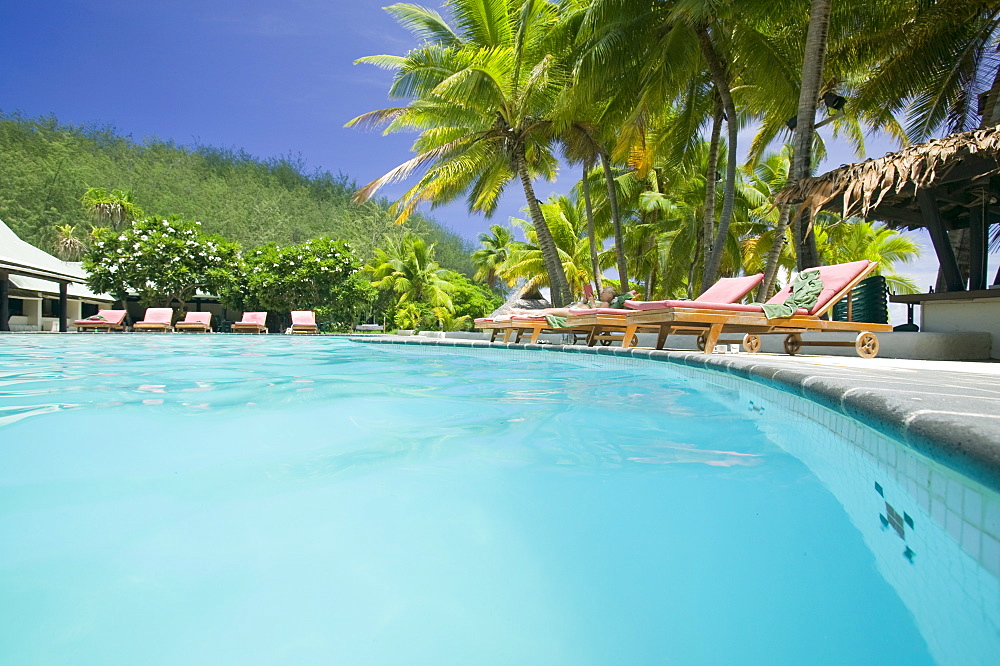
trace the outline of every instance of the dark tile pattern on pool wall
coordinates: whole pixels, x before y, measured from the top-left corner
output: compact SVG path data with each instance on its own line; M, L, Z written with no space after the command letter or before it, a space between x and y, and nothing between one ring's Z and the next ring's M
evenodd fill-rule
M1000 490L1000 386L993 375L878 366L865 368L810 364L800 357L740 354L710 355L698 352L540 344L494 343L484 340L460 340L389 336L365 336L350 339L363 343L518 350L554 353L594 354L610 358L644 359L735 376L812 401L888 434L933 459L995 489Z

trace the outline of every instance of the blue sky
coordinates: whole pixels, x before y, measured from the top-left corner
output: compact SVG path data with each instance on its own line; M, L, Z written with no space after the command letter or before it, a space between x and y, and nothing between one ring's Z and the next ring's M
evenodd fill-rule
M302 156L308 167L346 173L363 185L407 159L413 136L372 133L343 127L344 123L363 112L391 105L386 96L392 74L352 62L360 56L384 53L403 54L414 42L384 11L386 0L206 0L38 0L33 3L11 0L0 4L0 20L5 37L0 65L0 110L32 116L54 114L62 123L110 125L138 140L154 136L184 144L197 143L244 150L259 157ZM493 221L467 212L462 201L431 212L432 217L471 240L492 222L506 222L510 216L519 216L523 201L519 188L511 188ZM927 284L936 265L928 242L925 257L913 270L920 284ZM567 191L575 177L573 172L556 183L536 183L538 196ZM854 160L846 146L834 144L824 169ZM877 138L869 144L869 156L879 156L893 147ZM384 190L390 197L403 191L403 184Z

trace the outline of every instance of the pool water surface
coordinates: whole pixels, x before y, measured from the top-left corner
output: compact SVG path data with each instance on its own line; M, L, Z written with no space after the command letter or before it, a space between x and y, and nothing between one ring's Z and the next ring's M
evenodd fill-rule
M665 363L617 362L591 356L366 345L332 337L133 335L9 335L0 343L0 664L706 664L991 663L997 652L1000 597L984 534L975 553L908 494L907 486L826 427L771 404L674 371ZM986 518L1000 514L998 495L922 461ZM893 459L917 455L898 447Z

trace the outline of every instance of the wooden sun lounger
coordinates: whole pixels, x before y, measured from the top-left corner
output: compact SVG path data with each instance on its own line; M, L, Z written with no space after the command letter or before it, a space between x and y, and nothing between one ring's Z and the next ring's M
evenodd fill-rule
M319 330L318 326L315 322L315 316L313 311L291 311L291 318L292 322L291 329L291 334L318 334Z
M587 345L592 346L598 342L606 346L616 341L621 342L624 347L635 347L637 343L636 332L659 332L659 325L639 326L633 330L626 345L624 341L627 325L627 316L631 309L602 309L578 310L567 318L568 325L589 330ZM763 281L763 272L741 277L721 278L694 301L669 300L665 301L625 301L626 308L663 309L674 307L693 307L697 304L702 307L719 304L723 306L737 302L743 298Z
M850 295L850 291L876 267L873 262L863 261L820 268L822 280L828 287L811 311L800 310L789 317L768 319L759 306L737 304L710 309L685 307L676 307L659 310L637 310L628 313L623 346L630 347L634 334L642 328L656 327L658 334L656 349L662 349L667 337L676 332L695 333L699 334L698 347L707 353L712 353L722 334L744 333L743 346L747 352L757 352L760 348L760 334L785 334L784 348L787 353L795 354L804 346L854 346L860 357L872 358L878 354L879 344L875 332L891 331L892 325L850 321L833 321L821 319L837 302ZM830 332L855 330L858 334L854 341L803 341L801 335L808 332ZM791 292L787 286L783 291Z
M266 312L244 312L241 321L233 323L231 329L232 333L252 333L263 334L267 333L266 322Z
M135 323L132 327L133 331L142 332L170 332L173 313L173 308L148 308L145 312L143 320Z
M212 331L210 325L212 314L209 312L188 312L183 320L177 322L174 326L174 330L178 332L208 333Z
M73 321L72 325L77 328L77 331L102 331L106 332L115 331L124 331L124 321L127 314L125 310L99 310L97 314L92 318L87 318Z

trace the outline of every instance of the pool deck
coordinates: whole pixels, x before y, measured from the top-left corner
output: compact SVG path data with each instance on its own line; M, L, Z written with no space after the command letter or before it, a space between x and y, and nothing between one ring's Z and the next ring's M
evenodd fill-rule
M476 348L502 348L553 353L574 353L618 356L672 363L734 375L797 394L872 426L950 466L967 471L975 468L977 477L994 487L1000 487L1000 362L935 361L829 356L803 354L794 356L759 353L705 354L701 352L544 344L491 343L485 340L440 339L386 335L351 337L356 342Z

